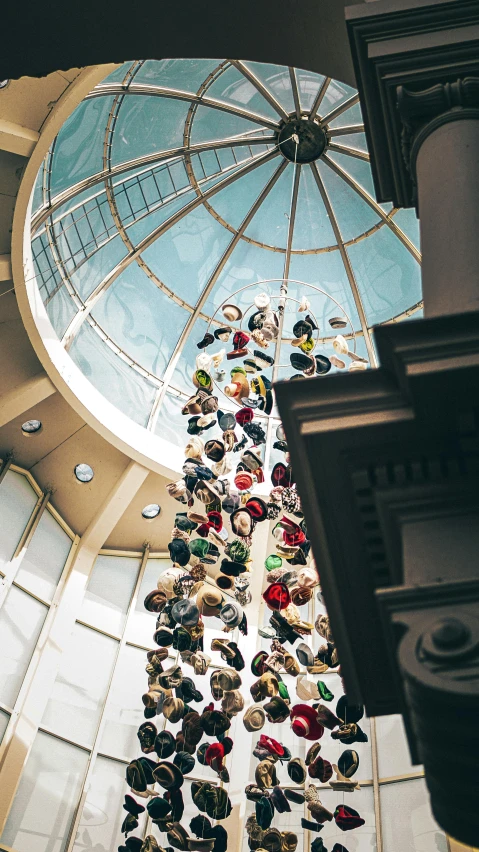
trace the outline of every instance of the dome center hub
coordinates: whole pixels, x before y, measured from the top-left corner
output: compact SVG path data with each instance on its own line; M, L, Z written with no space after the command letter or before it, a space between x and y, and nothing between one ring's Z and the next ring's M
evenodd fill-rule
M320 157L326 148L327 142L325 131L310 118L294 118L285 122L280 130L278 137L279 147L284 157L292 162L303 163L311 163Z

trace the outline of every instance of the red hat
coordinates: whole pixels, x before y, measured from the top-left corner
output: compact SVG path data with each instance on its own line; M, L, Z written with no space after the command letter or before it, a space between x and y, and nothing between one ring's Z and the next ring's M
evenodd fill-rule
M308 768L308 771L311 778L316 778L323 783L325 783L332 777L333 771L331 763L328 760L324 759L318 755L315 760L311 762Z
M244 407L237 411L235 415L236 421L240 426L244 426L246 423L250 423L253 419L254 415L254 411L249 407Z
M198 536L206 538L208 536L210 528L210 524L208 523L202 523L195 531Z
M334 812L334 819L339 828L344 831L352 830L365 824L365 820L361 818L357 811L346 805L338 805Z
M273 583L267 588L263 594L263 597L269 609L276 611L285 609L290 603L290 594L287 586L283 583L277 582L279 583Z
M250 336L242 331L236 331L233 337L233 343L234 349L243 349L250 340Z
M211 527L218 532L222 529L223 525L223 521L221 513L218 511L212 510L207 513L208 520Z
M263 499L257 497L253 497L247 500L245 505L245 509L250 513L254 520L259 522L267 519L267 514L268 512L266 504Z
M272 754L282 757L284 754L284 748L279 742L272 738L262 734L260 736L259 745L266 750Z
M304 704L298 704L291 709L290 714L292 725L292 729L297 736L310 740L318 740L323 736L324 730L323 726L318 723L317 719L316 712L311 706Z
M299 525L285 516L284 515L280 522L283 527L283 540L286 545L291 546L300 546L306 539L305 534Z
M275 464L271 472L271 479L274 486L279 486L288 487L292 484L292 480L291 471L284 463L280 462Z
M225 750L223 744L218 742L215 742L208 746L205 753L205 764L211 767L214 760L213 768L217 771L221 771L224 766L224 762Z
M250 489L253 485L254 480L252 476L249 472L245 471L240 471L235 477L234 482L237 489L241 491L245 491Z

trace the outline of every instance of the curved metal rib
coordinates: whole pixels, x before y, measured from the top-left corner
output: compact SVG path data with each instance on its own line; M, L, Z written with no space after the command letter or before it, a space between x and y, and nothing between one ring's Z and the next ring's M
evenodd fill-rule
M421 263L421 253L407 236L398 226L393 219L389 217L371 195L364 190L351 176L338 165L334 161L330 160L326 153L321 160L326 164L352 188L375 212L393 232L409 251L418 263Z
M203 194L197 197L179 211L175 213L143 239L134 250L127 255L99 284L85 301L84 309L75 315L62 338L62 344L68 349L86 317L103 294L127 267L133 262L163 234L203 202L231 184L241 177L278 155L278 151L272 150L259 156L245 166L240 168L233 174L220 181Z
M314 178L323 202L337 241L344 266L351 289L361 324L370 361L373 366L377 366L377 361L369 330L362 300L349 257L341 233L337 220L328 195L316 165L312 162L311 167Z
M332 143L328 144L328 150L347 155L361 160L370 161L370 157L369 153L361 150L352 148L348 146L343 146Z
M332 78L326 76L312 105L311 109L309 113L309 118L313 120L318 111L320 105L325 95Z
M297 80L295 71L294 67L288 67L289 73L295 108L296 117L299 121L301 118L301 108L299 92Z
M230 60L231 64L244 75L246 79L253 84L258 91L270 105L280 116L285 121L289 119L289 115L272 93L268 90L257 76L240 60Z
M255 145L276 144L276 136L261 136L247 137L238 135L221 140L214 140L210 142L200 143L188 147L183 145L170 149L130 160L112 167L110 171L102 171L94 174L78 182L53 198L49 207L39 211L31 220L32 236L54 212L77 195L103 182L108 176L113 178L136 168L146 167L154 164L176 159L183 156L187 153L194 154L199 154L209 150L233 147L240 147L244 145Z
M210 294L226 264L250 223L288 164L285 159L275 171L257 198L239 227L235 235L226 248L211 275L196 304L193 312L188 319L174 349L162 378L163 386L158 393L152 409L147 429L154 430L163 400L189 334L201 312Z
M325 116L321 120L321 126L327 125L333 120L354 105L359 102L359 94L355 94L338 106Z
M187 101L227 112L261 125L277 130L278 123L263 115L235 106L223 101L205 96L201 96L180 90L176 90L166 87L144 84L131 84L127 89L115 83L100 84L87 95L85 100L108 95L114 95L125 93L129 95L161 97Z

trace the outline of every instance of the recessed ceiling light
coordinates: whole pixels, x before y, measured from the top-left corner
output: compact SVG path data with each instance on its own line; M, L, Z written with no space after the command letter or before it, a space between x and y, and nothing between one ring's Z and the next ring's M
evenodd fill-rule
M41 421L34 419L26 421L22 424L21 428L24 435L28 437L32 435L37 434L42 430L42 425Z
M143 518L148 519L146 520L151 520L155 518L159 515L161 511L161 507L156 503L152 503L145 506L141 513Z
M90 465L85 463L81 463L75 466L74 471L76 477L79 482L85 483L90 482L93 478L94 472Z
M10 79L6 79L4 80L0 80L0 89L4 89L9 85L10 81Z

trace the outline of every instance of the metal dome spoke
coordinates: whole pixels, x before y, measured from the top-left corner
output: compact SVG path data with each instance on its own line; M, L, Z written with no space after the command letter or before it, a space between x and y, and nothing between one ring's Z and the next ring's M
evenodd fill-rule
M370 161L370 156L368 152L346 146L338 145L333 143L329 143L328 150L343 154L359 159L364 160L368 162Z
M271 119L249 110L240 108L216 99L183 91L155 85L141 84L133 84L126 90L119 84L100 84L87 95L86 100L107 95L125 94L130 95L160 97L187 101L229 113L269 128L276 129L278 124Z
M292 91L295 108L296 117L299 121L301 118L301 108L299 92L297 80L295 71L294 67L289 66L289 72Z
M330 200L325 187L315 163L312 163L311 168L315 181L335 235L345 270L352 292L364 336L369 358L372 366L377 366L375 353L369 331L363 303L348 253L344 243L338 223Z
M258 77L240 60L230 60L231 64L250 82L265 99L273 109L277 112L281 119L286 120L289 118L288 114L277 99L274 96L264 85Z
M309 117L310 119L314 119L318 111L320 105L325 95L332 78L330 77L325 77L324 81L323 81L310 110Z

